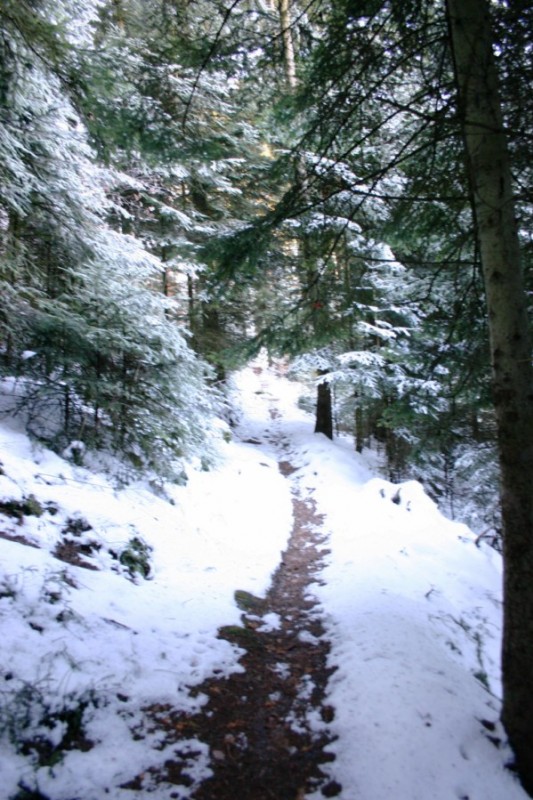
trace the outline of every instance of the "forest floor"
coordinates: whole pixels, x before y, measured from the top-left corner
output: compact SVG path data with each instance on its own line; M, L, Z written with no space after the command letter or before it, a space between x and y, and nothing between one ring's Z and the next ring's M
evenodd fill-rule
M0 418L0 769L0 800L314 800L335 796L339 800L525 800L525 794L508 766L513 760L500 725L501 557L463 524L446 519L415 480L394 484L380 476L379 452L355 453L350 437L315 436L304 389L264 358L235 375L231 433L224 422L220 460L208 471L191 463L186 485L152 486L144 480L120 485L100 468L77 465L29 440L19 418Z

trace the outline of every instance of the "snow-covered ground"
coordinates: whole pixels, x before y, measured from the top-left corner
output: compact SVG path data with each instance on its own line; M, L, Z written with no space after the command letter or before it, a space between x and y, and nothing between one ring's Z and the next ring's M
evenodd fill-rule
M32 501L21 519L0 513L0 563L0 615L2 630L0 657L0 800L12 800L21 787L37 790L51 800L115 800L132 796L121 785L172 757L175 748L189 763L190 789L145 784L135 797L157 800L188 796L209 772L209 752L201 742L163 746L159 734L150 732L144 708L167 703L187 711L199 708L204 698L192 698L188 689L210 676L238 669L239 650L216 636L217 627L241 620L232 594L238 589L264 594L291 529L291 483L314 498L331 537L322 586L312 585L322 606L334 667L327 701L336 709L331 728L338 739L330 746L336 757L326 768L343 787L340 800L523 800L527 797L505 765L511 754L488 738L501 738L498 719L501 563L497 553L476 543L468 528L444 519L416 483L393 485L376 476L372 458L356 454L349 442L312 435L312 419L297 407L299 386L256 364L236 376L243 410L237 436L223 447L223 460L212 472L190 471L186 487L168 487L160 498L142 483L117 489L109 477L84 469L30 443L14 419L0 425L0 503ZM93 743L89 749L60 750L64 735ZM289 482L276 468L279 457L299 467ZM53 553L81 559L98 569L87 569L54 557ZM147 578L128 570L146 560L151 567Z

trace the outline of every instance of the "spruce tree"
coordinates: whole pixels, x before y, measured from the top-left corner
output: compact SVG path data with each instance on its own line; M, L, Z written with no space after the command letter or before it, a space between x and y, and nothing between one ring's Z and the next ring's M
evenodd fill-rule
M3 216L1 281L2 371L19 378L19 389L31 432L59 449L80 438L90 445L114 449L128 456L133 465L170 476L181 473L180 458L202 453L209 438L209 416L213 408L204 379L208 371L189 348L183 327L176 323L173 303L153 288L164 269L161 260L148 252L136 238L110 227L109 220L124 213L114 200L111 191L125 181L97 162L81 115L80 85L71 86L78 66L90 51L96 9L86 5L81 27L78 6L66 2L52 8L43 2L37 9L3 7L3 132L1 143L4 167L1 190Z

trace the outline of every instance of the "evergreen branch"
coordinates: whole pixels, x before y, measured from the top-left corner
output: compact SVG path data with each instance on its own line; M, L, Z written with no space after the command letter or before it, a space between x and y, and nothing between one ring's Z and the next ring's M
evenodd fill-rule
M234 10L241 0L234 0L231 4L225 11L222 22L219 27L209 50L195 76L190 94L185 103L185 108L182 120L182 129L186 128L188 118L196 92L198 88L201 77L203 73L216 51L224 28Z

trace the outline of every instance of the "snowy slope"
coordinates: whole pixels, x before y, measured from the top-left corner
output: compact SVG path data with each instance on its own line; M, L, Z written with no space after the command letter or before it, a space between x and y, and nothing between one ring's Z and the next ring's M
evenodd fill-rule
M157 497L143 484L117 489L107 476L88 471L31 444L13 421L0 426L0 502L35 500L40 516L25 513L21 519L0 513L0 565L0 613L3 646L0 653L0 800L10 800L21 786L41 791L52 800L95 800L131 797L131 792L120 787L142 771L168 760L173 751L148 730L144 708L154 702L192 710L203 703L188 691L206 677L239 669L237 649L216 637L217 627L238 622L241 614L232 599L235 588L263 594L291 527L291 485L277 470L276 459L290 460L298 469L291 480L313 496L331 534L324 586L316 588L332 643L331 663L337 667L331 681L329 702L335 707L332 778L343 785L342 800L440 800L457 798L511 800L527 797L504 766L509 753L493 744L481 720L495 722L498 715L501 564L495 551L477 547L468 529L444 519L416 483L394 486L373 474L371 461L354 453L349 443L312 435L311 419L296 407L299 387L257 364L235 378L241 394L242 418L233 442L223 445L221 466L208 473L190 470L187 487L166 487L166 497ZM81 708L83 734L93 748L64 752L59 760L35 753L36 734L58 745ZM209 771L209 753L201 742L181 745L182 758L188 748L192 786L173 796L186 797ZM139 553L139 543L149 549L149 579L128 572L128 555ZM151 792L149 783L134 796L163 800L171 796L163 785ZM53 554L73 554L95 570L58 559Z
M291 507L288 489L271 456L239 441L224 446L222 466L210 473L191 471L187 487L167 487L169 499L159 499L143 484L116 490L108 477L78 468L49 452L33 446L14 424L0 427L0 501L33 497L45 508L41 516L25 516L22 521L0 514L0 534L23 538L34 547L0 538L0 617L2 628L2 647L0 657L0 731L3 735L0 756L0 800L11 798L19 786L36 787L53 800L98 800L132 795L117 788L144 769L162 763L173 754L145 731L143 741L133 741L131 732L145 729L144 705L168 702L183 710L199 706L203 698L192 699L188 689L211 675L237 669L239 652L227 642L215 638L218 626L240 622L240 613L232 598L236 587L260 594L264 592L291 530ZM64 722L58 719L53 730L39 728L39 719L52 720L61 709L78 707L80 699L86 704L84 727L87 738L97 745L86 753L68 752L61 763L34 771L35 757L16 755L12 740L33 739L39 733L59 744L64 732ZM116 557L136 538L152 548L149 581L137 576L134 583ZM92 555L82 557L99 571L70 565L52 555L59 541L92 546ZM208 774L207 759L194 759L191 768L193 778ZM80 534L68 532L81 526L71 523L82 520L91 528Z

